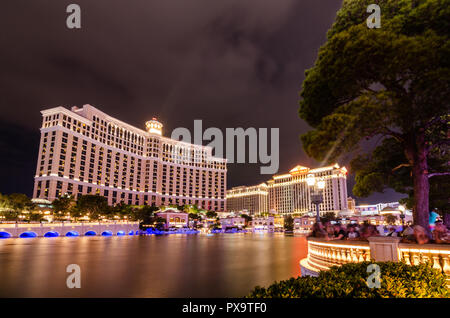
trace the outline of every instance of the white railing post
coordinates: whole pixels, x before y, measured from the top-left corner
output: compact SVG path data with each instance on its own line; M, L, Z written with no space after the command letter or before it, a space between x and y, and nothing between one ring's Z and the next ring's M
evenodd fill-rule
M379 261L388 261L399 262L399 253L398 246L401 238L397 237L369 237L368 240L369 240L370 254L372 260Z

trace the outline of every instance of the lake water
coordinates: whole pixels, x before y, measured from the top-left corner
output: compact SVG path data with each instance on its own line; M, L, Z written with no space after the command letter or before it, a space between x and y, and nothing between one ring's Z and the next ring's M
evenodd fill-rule
M15 239L0 239L0 297L239 297L247 295L255 285L266 286L277 280L283 280L300 275L299 260L307 255L306 241L304 237L286 236L282 233L268 234L245 234L188 235L103 237L75 237ZM81 269L81 289L69 289L66 285L66 280L70 273L65 272L68 264L78 264Z

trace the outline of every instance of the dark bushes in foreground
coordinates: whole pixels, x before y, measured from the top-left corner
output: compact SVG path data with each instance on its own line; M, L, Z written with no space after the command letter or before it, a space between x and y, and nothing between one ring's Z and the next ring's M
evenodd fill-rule
M326 271L320 272L318 277L300 277L274 283L267 288L257 287L246 297L255 298L390 298L423 298L428 297L443 298L450 298L450 290L447 286L446 276L428 264L422 264L413 266L400 262L363 262L361 263L351 263L340 266L335 266ZM380 288L368 288L367 279L372 273L368 273L367 269L369 264L378 264L380 268Z

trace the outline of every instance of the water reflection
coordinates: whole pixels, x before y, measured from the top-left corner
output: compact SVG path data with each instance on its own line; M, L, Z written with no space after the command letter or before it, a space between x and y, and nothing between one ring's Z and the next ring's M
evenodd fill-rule
M255 285L265 286L276 280L283 280L300 274L298 261L306 255L306 240L301 237L291 237L280 234L220 234L211 236L199 235L173 235L169 236L73 237L10 239L0 240L0 297L238 297L246 295ZM66 284L66 267L70 264L78 264L81 268L81 289L67 289Z

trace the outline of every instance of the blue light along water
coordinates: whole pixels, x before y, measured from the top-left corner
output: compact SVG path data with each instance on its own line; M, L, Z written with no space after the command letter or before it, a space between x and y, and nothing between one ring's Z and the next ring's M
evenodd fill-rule
M185 235L153 236L72 237L0 239L0 297L240 297L246 295L255 285L266 286L277 280L281 280L300 275L299 260L307 256L306 238L289 236L282 234L248 234ZM70 289L66 287L66 279L70 273L65 273L68 264L78 264L81 269L81 289Z

